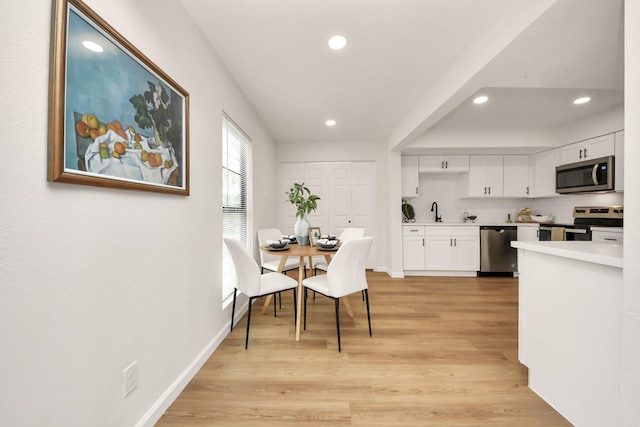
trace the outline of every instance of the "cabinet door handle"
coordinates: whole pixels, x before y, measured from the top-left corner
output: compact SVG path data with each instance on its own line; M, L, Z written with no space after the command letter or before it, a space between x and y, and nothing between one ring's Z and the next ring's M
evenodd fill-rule
M441 169L444 169L445 167L445 163L443 160L441 163Z
M617 241L617 238L613 238L605 237L604 240L609 241Z
M587 156L587 148L585 148L584 151L584 157L586 160Z
M450 238L450 246L453 246L453 240L454 239Z
M458 239L454 238L454 246L457 246L457 240Z
M487 188L485 185L484 189L484 193L486 196L487 192Z
M416 190L416 195L418 195L418 187L416 187L416 189L415 192Z
M445 168L448 169L448 161L445 161Z
M489 196L491 193L491 189L492 188L488 187L488 192Z
M423 248L425 245L425 240L423 237L422 242Z
M583 157L582 153L582 149L579 149L579 159L582 159Z
M526 194L529 195L529 188L527 185L526 190Z

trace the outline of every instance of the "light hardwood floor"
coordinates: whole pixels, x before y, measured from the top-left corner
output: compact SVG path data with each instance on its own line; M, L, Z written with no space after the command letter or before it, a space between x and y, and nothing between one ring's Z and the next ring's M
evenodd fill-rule
M308 306L307 330L302 332L300 342L295 341L291 292L283 296L283 306L275 319L270 309L266 316L254 313L248 350L244 349L246 315L158 422L157 426L291 426L295 425L376 426L518 426L571 426L567 421L527 387L527 370L517 360L517 278L436 278L414 277L393 280L383 273L368 272L373 338L368 335L365 304L357 294L350 297L356 318L350 319L341 305L342 352L338 354L333 301L319 295Z

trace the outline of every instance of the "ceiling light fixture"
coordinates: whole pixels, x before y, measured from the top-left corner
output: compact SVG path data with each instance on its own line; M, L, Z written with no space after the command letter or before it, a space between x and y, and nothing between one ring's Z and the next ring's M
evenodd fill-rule
M82 43L84 47L94 52L98 52L99 53L104 51L103 47L98 44L94 42L85 40Z
M337 35L333 36L329 39L328 44L331 49L337 50L341 49L345 47L347 43L347 41L345 37L341 35Z
M334 120L327 120L325 123L326 125L331 127L332 126L336 125L336 121Z
M482 104L488 101L488 97L483 95L484 96L479 96L475 98L474 97L473 103L476 104Z
M592 99L589 97L581 97L576 99L572 102L576 105L583 104L588 102Z

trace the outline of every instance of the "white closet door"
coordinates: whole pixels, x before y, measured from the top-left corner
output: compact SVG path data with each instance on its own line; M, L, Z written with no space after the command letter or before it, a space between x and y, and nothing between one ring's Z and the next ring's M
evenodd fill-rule
M308 215L309 224L313 227L320 227L322 233L327 234L329 225L328 218L329 213L328 168L328 163L306 163L305 168L305 176L304 180L305 186L312 192L310 193L320 197L317 210Z
M346 162L344 163L331 163L329 166L329 175L330 211L329 232L333 234L339 234L345 228L351 226L351 221L352 215L351 210L352 202L351 163Z

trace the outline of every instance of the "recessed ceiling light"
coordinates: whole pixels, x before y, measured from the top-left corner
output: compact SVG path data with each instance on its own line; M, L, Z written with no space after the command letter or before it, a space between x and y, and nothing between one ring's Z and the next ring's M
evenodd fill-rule
M337 50L341 49L345 47L347 43L347 41L345 37L341 35L337 35L333 36L329 39L328 44L331 49Z
M336 125L336 121L334 120L328 120L324 123L328 126L332 126Z
M488 101L488 97L483 95L484 96L479 96L475 98L474 97L473 103L476 104L482 104Z
M583 104L588 102L592 99L589 97L581 97L574 100L573 103L577 105L579 104Z
M104 49L98 44L94 42L85 40L85 41L82 42L83 46L90 50L94 52L103 52Z

